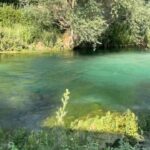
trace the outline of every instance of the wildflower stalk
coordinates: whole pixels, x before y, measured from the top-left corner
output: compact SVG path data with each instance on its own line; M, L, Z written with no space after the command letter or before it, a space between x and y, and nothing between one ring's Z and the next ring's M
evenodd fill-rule
M68 89L66 89L65 93L63 95L61 100L62 102L62 106L57 110L56 115L57 125L61 126L64 125L64 118L67 114L66 108L68 103L68 101L70 97L69 98L70 93Z

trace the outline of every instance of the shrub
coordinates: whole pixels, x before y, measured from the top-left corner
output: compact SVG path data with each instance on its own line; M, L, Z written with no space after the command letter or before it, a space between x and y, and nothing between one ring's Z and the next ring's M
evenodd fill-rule
M141 150L141 147L137 144L133 146L134 145L130 145L130 143L126 141L120 140L119 145L119 146L115 148L111 147L106 148L106 150ZM143 148L143 150L144 150L144 149ZM145 150L146 150L146 149L145 148ZM147 148L147 150L148 150L148 149Z
M116 141L117 141L119 137L112 135L96 134L98 133L91 132L75 131L67 130L63 128L51 128L53 129L45 130L43 129L39 131L31 131L23 130L5 131L1 131L0 136L0 150L139 150L141 149L138 144L130 145L127 139L119 140L119 141L118 145L113 146ZM109 143L111 146L106 145Z
M90 115L90 114L81 118L76 119L76 120L71 122L67 127L71 128L69 129L86 131L109 133L114 134L119 134L129 136L140 140L144 138L139 134L139 131L138 120L135 114L129 110L127 110L124 114L117 112L108 112L104 115L101 116L101 114L96 116L89 117ZM68 103L69 95L69 91L66 91L62 100L63 106L59 108L59 110L55 113L57 114L56 116L58 123L64 125L62 126L66 127L65 121L66 113L66 107ZM54 118L56 117L49 117L44 121L43 126L47 127L58 126L57 121L54 125Z
M129 47L134 46L143 47L147 47L147 41L145 41L146 33L147 35L147 30L149 30L150 26L150 5L143 0L115 0L117 1L111 1L108 5L106 1L106 9L105 11L107 15L106 16L107 19L109 23L109 27L104 35L104 38L103 43L107 45L107 44L111 46L119 46L119 45L123 46L127 46Z
M86 2L74 0L67 1L61 0L49 0L45 2L47 3L42 3L42 6L48 11L51 16L51 19L55 27L58 27L60 31L66 35L66 33L68 37L67 39L67 43L63 43L64 48L69 49L71 49L85 42L86 43L90 43L91 45L95 45L100 43L99 40L99 36L100 38L103 31L104 31L106 27L106 23L104 19L103 20L102 12L101 3L96 1L97 0L87 0Z
M19 50L31 48L30 45L30 44L34 42L34 38L35 38L37 33L33 31L35 30L34 27L18 25L17 24L12 27L1 27L0 30L0 50L3 51Z
M10 5L9 6L4 4L4 6L3 4L0 8L0 24L3 26L11 26L16 23L20 23L22 19L23 16L22 15L21 9L15 9L14 6Z
M42 42L45 46L50 47L54 47L55 43L56 45L57 40L61 35L60 31L55 27L53 26L52 15L49 10L44 7L39 5L38 7L33 6L29 6L22 9L23 17L23 24L25 25L34 27L33 31L32 29L31 32L33 36L34 34L34 42Z
M74 129L79 130L83 130L99 132L103 132L112 133L121 134L133 137L137 139L141 139L141 137L139 134L139 129L138 125L137 118L134 113L129 110L127 112L123 114L108 112L104 116L100 117L98 116L90 118L81 119L77 119L77 120L71 123L71 128Z

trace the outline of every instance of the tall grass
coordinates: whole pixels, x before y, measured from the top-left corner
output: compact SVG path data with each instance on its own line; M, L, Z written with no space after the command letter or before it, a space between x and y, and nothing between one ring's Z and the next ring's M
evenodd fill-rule
M43 10L37 9L33 7L28 7L16 9L14 6L10 5L2 5L0 8L0 51L9 51L27 49L38 49L42 44L42 48L48 48L46 47L52 48L56 45L57 41L57 39L60 35L60 34L57 29L52 27L50 18L48 16L47 21L49 18L48 22L44 20L46 16L47 17L46 10Z
M31 32L34 31L34 27L25 26L18 24L16 24L12 27L1 27L0 30L0 50L3 51L18 50L27 49L29 48L31 43L33 43L34 37L35 35Z
M56 125L64 125L64 118L67 114L66 108L68 103L69 97L70 92L69 91L67 88L65 92L63 95L62 100L61 98L62 104L62 105L58 110L56 113L56 117L57 123Z
M110 135L104 134L97 134L93 132L72 131L61 128L55 128L47 130L35 131L30 132L26 130L18 130L10 132L6 131L1 131L0 134L0 150L141 150L140 146L138 144L134 143L131 142L126 139L119 140L119 136ZM144 149L147 150L149 149Z
M0 4L0 25L3 26L11 26L16 23L21 23L23 20L23 14L21 9L14 9L16 8L12 5Z

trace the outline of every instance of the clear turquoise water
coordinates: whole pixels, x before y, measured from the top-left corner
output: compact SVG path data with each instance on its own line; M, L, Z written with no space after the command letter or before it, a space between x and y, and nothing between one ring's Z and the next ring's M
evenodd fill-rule
M5 56L1 55L0 64L0 127L24 127L31 128L39 126L40 121L53 113L60 104L60 99L63 92L67 88L71 91L71 95L69 107L69 113L76 116L88 113L94 109L101 108L112 110L125 111L128 107L134 111L150 111L150 53L115 53L113 54L109 54L93 56L51 56L47 54L30 56L16 55L18 56Z

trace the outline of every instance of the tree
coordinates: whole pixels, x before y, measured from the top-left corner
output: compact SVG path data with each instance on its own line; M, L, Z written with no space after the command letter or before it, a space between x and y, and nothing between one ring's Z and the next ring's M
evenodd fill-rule
M104 40L103 40L106 45L110 45L112 46L119 45L126 46L124 45L131 46L131 45L134 46L147 47L148 43L147 35L149 31L150 27L150 5L143 0L114 0L116 1L109 0L109 3L103 2L104 6L108 9L104 11L108 13L107 14L105 17L107 18L109 24L109 28L107 30L105 34Z
M63 44L68 48L72 48L84 42L87 42L95 45L98 44L102 33L106 27L106 24L102 16L102 10L101 3L96 1L97 0L86 0L88 1L81 0L83 1L75 0L49 0L44 3L44 6L49 10L50 10L53 17L53 21L55 25L57 25L64 34L64 37L68 36L67 44Z

